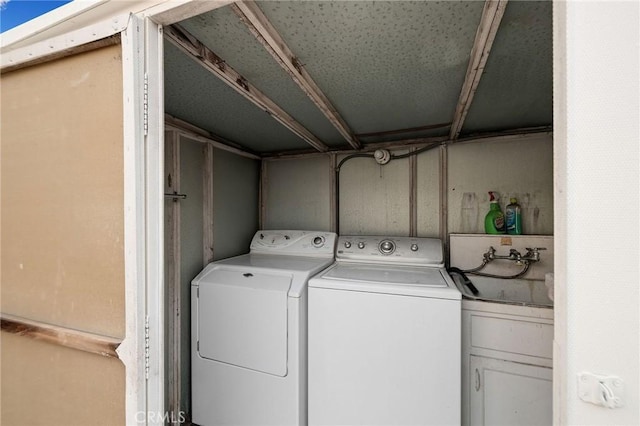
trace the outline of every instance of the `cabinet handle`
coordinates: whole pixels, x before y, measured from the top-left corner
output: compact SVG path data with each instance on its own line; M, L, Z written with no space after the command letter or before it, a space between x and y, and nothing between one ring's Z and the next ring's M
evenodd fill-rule
M475 385L475 390L478 391L480 390L480 374L478 369L476 367L475 372L475 380L476 378Z

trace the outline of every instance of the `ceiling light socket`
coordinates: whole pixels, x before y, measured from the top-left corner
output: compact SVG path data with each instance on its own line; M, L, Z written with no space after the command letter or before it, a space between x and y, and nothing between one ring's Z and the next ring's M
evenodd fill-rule
M377 163L381 165L387 164L391 159L391 155L389 151L385 149L379 149L374 152L374 158Z

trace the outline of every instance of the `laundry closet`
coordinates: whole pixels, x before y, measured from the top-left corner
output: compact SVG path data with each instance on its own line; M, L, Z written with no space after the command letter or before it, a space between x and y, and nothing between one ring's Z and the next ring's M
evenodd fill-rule
M188 412L191 403L190 372L190 282L208 262L246 253L257 229L330 231L343 235L373 235L441 238L447 259L450 234L484 234L484 216L489 208L488 190L499 192L503 209L512 196L521 203L524 234L553 236L553 175L551 2L518 2L486 6L481 2L260 2L225 6L164 28L165 142L165 242L167 314L167 409ZM392 157L387 163L377 161L373 153Z
M611 424L638 424L638 294L637 241L638 173L638 2L489 1L231 1L99 0L71 2L3 33L0 42L1 119L2 407L2 424L175 424L193 421L193 391L191 358L193 349L190 295L194 279L205 267L247 254L253 237L260 245L288 245L295 236L336 236L336 257L329 267L308 280L308 289L329 296L338 270L348 275L361 264L338 264L367 246L369 255L438 253L436 268L448 267L460 310L460 337L443 334L461 347L441 352L440 362L459 363L460 380L446 373L447 385L459 385L461 424L543 424ZM484 217L489 208L489 190L499 194L502 209L515 198L521 209L523 235L485 234ZM396 317L377 308L351 322L330 315L332 334L396 324ZM371 386L348 377L360 369L342 368L340 377L317 376L309 387L342 383L388 393L381 401L407 401L390 386ZM390 343L407 335L390 328L382 342L395 350L395 359L418 353ZM365 272L375 286L395 268L378 264ZM603 207L603 197L623 204L623 209ZM417 332L415 343L442 343ZM314 299L328 309L337 299ZM441 381L417 379L431 388ZM374 306L360 301L357 313ZM375 338L361 348L378 348ZM456 324L431 319L424 324Z

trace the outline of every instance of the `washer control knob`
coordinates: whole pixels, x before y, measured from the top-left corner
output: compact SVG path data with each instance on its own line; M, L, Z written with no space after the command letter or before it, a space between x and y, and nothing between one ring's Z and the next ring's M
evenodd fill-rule
M351 242L347 241L344 242L344 247L348 249L351 248Z
M380 252L387 255L393 253L395 250L395 244L390 240L384 240L380 243L379 248Z
M364 249L365 245L365 243L363 242L359 242L358 244L358 248L360 249Z
M419 248L417 244L415 244L415 243L411 245L410 250L416 252L414 251L418 251Z
M313 244L314 247L319 248L323 246L325 241L324 237L320 236L316 236L313 240L312 244Z

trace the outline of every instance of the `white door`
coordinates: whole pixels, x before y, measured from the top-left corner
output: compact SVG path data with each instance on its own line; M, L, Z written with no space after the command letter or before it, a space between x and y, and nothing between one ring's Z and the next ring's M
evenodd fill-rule
M165 373L164 368L165 329L164 324L164 260L163 193L164 133L162 51L163 36L161 26L147 18L131 15L126 29L121 34L123 62L123 113L125 198L125 259L126 337L118 350L126 371L126 424L164 424L165 407L164 394Z
M471 388L469 392L470 396L470 425L505 426L539 426L552 424L552 368L536 366L477 356L470 356L469 384Z
M244 268L227 269L220 266L200 279L197 292L197 313L192 318L197 318L197 348L200 357L247 369L282 377L287 376L288 322L288 293L291 283L291 275L257 272L247 272Z

